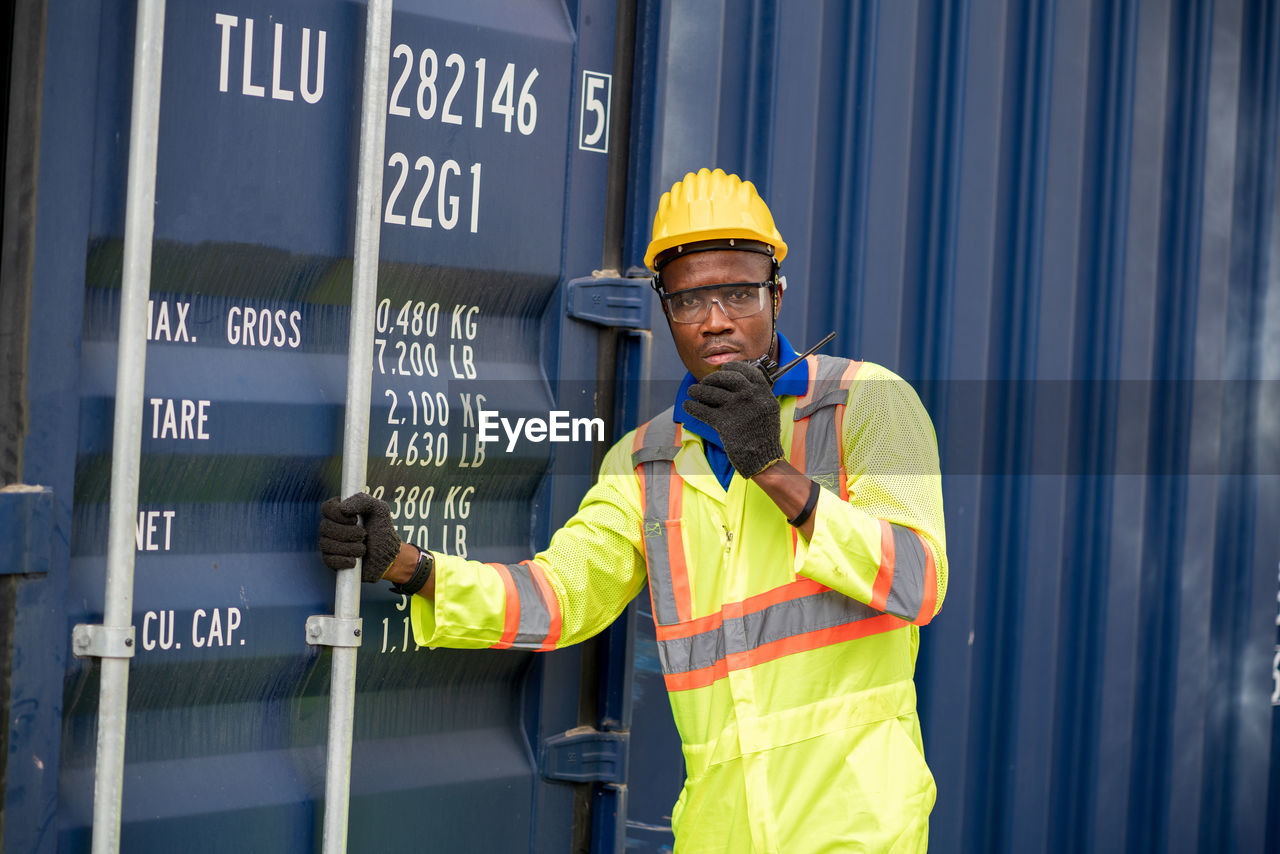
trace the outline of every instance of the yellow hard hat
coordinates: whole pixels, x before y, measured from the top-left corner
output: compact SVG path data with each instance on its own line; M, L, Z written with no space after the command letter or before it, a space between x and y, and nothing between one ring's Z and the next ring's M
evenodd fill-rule
M696 173L690 172L661 197L654 219L652 237L644 259L646 267L657 274L655 259L664 252L704 241L755 241L754 251L764 251L780 263L785 258L787 247L776 227L769 209L752 184L717 168L713 171L703 168Z

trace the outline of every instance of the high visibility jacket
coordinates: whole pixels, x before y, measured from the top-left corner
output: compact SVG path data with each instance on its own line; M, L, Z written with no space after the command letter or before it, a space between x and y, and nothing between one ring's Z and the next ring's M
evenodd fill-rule
M533 560L504 566L437 555L435 604L414 596L411 611L417 643L430 646L554 649L586 638L607 627L648 581L661 661L686 764L686 783L673 813L677 852L923 851L936 788L923 756L913 681L919 626L933 617L945 597L946 559L936 441L927 415L909 385L879 365L809 356L809 390L803 397L781 397L782 443L791 463L822 484L812 539L806 542L763 491L735 473L727 492L710 472L700 438L674 424L668 411L625 437L607 453L599 478L576 513Z

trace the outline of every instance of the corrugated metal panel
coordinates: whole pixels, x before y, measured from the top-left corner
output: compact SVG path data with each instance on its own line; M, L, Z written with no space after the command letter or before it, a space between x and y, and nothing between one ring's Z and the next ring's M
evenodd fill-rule
M688 169L717 164L757 182L792 248L781 328L799 344L839 330L831 352L882 362L915 382L934 418L943 454L951 579L944 613L924 631L918 676L927 751L939 783L932 847L940 851L1257 851L1265 846L1271 756L1270 676L1280 544L1275 380L1280 378L1275 220L1280 15L1269 2L771 2L650 4L640 53L653 89L637 93L637 148L653 155L636 166L631 258L638 263L656 198ZM664 378L682 370L660 333L654 362Z

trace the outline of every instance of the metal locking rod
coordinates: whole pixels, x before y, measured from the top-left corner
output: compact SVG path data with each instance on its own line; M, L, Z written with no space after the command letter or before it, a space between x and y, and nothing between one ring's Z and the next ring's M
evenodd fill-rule
M352 303L350 323L341 494L345 497L363 490L366 477L381 215L383 166L392 0L369 0L367 15L359 158ZM361 567L337 572L333 621L309 621L309 636L342 638L342 645L333 645L322 849L325 854L341 854L346 851L350 789L357 646L358 642Z
M165 0L140 0L137 10L120 314L103 625L78 625L73 632L73 653L100 657L100 683L92 842L92 854L115 854L119 852L129 667L134 648L132 623L135 532L141 450L146 344L146 308L150 287Z

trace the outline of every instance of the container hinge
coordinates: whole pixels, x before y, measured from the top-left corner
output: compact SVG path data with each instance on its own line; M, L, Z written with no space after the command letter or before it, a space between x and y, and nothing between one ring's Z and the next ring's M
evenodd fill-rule
M629 731L600 731L585 725L545 739L541 747L540 772L548 780L571 782L596 782L624 784L626 780L629 745Z
M53 491L46 487L21 484L11 484L0 489L0 574L46 574L49 570L52 558L53 508Z
M108 626L100 624L78 624L73 627L72 642L73 655L80 658L110 658L127 659L135 656L135 627L131 625L127 626Z
M650 329L651 278L595 276L589 277L570 280L568 285L567 312L568 316L607 327Z
M362 619L340 619L330 615L313 615L306 620L306 640L308 644L319 646L344 647L359 647L361 643Z

